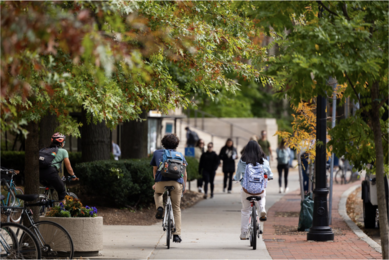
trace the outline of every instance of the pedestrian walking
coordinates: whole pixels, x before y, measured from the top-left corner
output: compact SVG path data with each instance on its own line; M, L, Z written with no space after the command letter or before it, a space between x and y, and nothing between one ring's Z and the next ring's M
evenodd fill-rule
M199 163L201 157L204 152L204 140L200 138L196 145L195 150L195 160L196 158ZM197 184L198 192L203 193L203 179L201 173L200 175L201 177L197 179Z
M121 150L118 144L117 144L112 141L112 152L115 160L119 160L119 158L121 155Z
M235 159L238 159L237 154L236 148L233 146L233 142L231 138L228 138L225 145L221 150L219 154L219 158L223 161L223 166L222 168L224 176L223 185L223 191L224 193L227 187L227 180L228 182L228 193L231 193L232 187L232 178L235 171Z
M244 154L238 164L238 167L233 180L240 181L242 186L241 195L241 202L242 206L241 213L241 231L240 240L247 240L249 237L248 222L249 224L250 212L251 208L250 201L246 200L248 196L260 196L262 200L256 202L258 210L260 210L260 221L267 221L267 213L265 208L266 202L266 194L267 180L273 180L273 174L270 168L269 162L264 158L264 154L257 141L251 140L246 146ZM249 192L251 189L253 193Z
M196 144L199 140L199 138L196 132L189 129L191 128L187 127L184 129L187 131L186 135L187 141L186 146L189 147L195 147Z
M207 151L202 154L200 160L199 169L199 173L203 176L204 184L204 199L207 199L208 184L210 184L210 198L213 198L214 192L214 181L216 173L216 171L220 163L220 161L219 157L213 150L213 144L211 141L207 146Z
M277 157L277 168L279 176L279 193L283 193L282 182L282 174L284 171L284 185L285 187L284 192L286 193L288 190L288 175L290 159L290 150L285 144L285 140L283 139L280 144L276 151Z
M265 155L265 157L269 162L270 164L270 160L273 160L272 152L271 150L270 143L267 139L267 132L264 130L262 130L261 133L261 138L258 142L262 149Z

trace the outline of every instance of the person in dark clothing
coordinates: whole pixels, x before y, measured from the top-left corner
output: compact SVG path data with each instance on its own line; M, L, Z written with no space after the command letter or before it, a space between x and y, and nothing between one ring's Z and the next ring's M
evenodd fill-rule
M190 130L189 126L184 129L187 131L186 135L187 141L186 145L188 146L186 147L195 147L196 143L199 141L199 137L195 131Z
M203 176L204 186L204 199L207 199L208 183L210 184L210 198L213 198L214 186L214 180L216 173L216 171L220 163L220 160L218 156L213 150L213 144L214 143L210 142L207 147L208 148L206 152L201 155L199 167L199 173Z
M235 147L233 146L233 142L231 138L228 138L225 145L221 150L219 156L219 158L223 161L223 165L222 169L224 174L223 187L223 193L227 187L227 179L228 181L228 193L231 193L232 187L232 178L235 171L235 160L238 159L237 155L237 151Z

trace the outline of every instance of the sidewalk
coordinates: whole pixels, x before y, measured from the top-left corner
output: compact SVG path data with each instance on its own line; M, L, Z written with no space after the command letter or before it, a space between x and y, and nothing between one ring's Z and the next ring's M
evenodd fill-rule
M319 242L307 241L307 232L297 232L300 207L300 200L299 189L287 194L272 206L268 212L268 222L265 221L263 238L270 256L274 259L364 259L382 259L382 255L369 246L366 242L362 241L348 226L338 212L339 202L344 191L355 185L360 185L361 181L345 185L334 185L333 196L332 215L332 223L331 227L335 235L335 240L332 242Z

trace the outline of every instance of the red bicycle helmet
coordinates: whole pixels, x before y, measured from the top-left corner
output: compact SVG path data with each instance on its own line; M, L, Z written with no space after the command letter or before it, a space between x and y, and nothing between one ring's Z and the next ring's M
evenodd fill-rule
M65 135L62 134L57 132L58 133L53 134L51 140L51 142L62 144L65 140L66 139Z

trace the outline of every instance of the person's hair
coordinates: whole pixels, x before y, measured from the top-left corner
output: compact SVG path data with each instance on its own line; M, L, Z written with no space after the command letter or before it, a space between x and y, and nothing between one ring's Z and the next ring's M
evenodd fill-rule
M262 136L265 131L266 133L266 130L262 130L261 133Z
M165 149L176 149L178 147L180 139L176 136L176 134L172 133L174 134L168 134L163 137L161 141L162 145Z
M212 148L214 146L213 142L209 142L207 145L207 149L209 145L212 145Z
M285 143L286 143L284 139L282 139L280 145L279 144L279 149L285 149L286 147L285 148Z
M225 147L227 147L228 142L231 141L232 142L232 146L231 147L235 146L234 145L233 140L230 138L228 138L225 144Z
M250 137L250 142L251 140L258 141L258 139L257 135L254 135Z
M249 141L244 150L244 152L241 160L247 164L257 165L255 164L257 163L263 164L264 153L257 141L253 140Z
M189 127L185 127L185 130L189 130Z
M201 139L199 139L196 143L196 147L200 147L200 145L201 141L205 142Z

